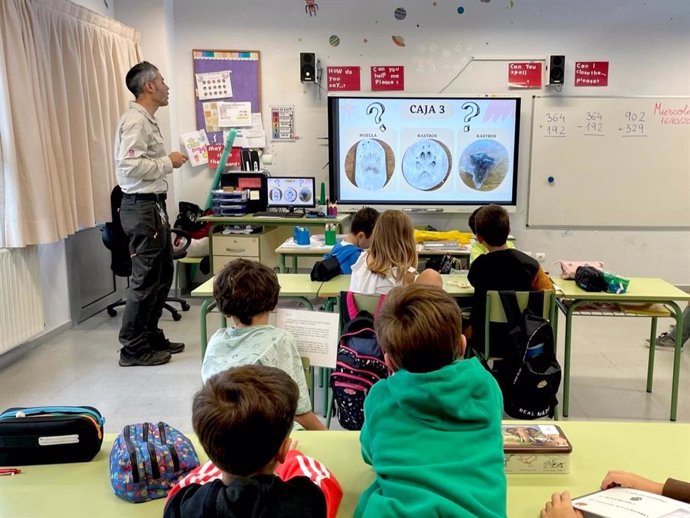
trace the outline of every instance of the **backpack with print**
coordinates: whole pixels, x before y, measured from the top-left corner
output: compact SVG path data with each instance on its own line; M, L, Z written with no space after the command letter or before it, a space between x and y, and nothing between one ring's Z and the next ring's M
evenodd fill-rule
M199 465L198 456L190 440L183 434L165 422L151 423L145 422L125 426L121 434L115 439L110 455L110 469L111 485L116 496L131 502L138 503L165 497L181 478Z
M501 388L503 395L505 412L511 417L518 419L534 419L542 417L553 417L558 402L556 396L561 382L561 368L555 355L553 331L550 323L543 318L544 292L530 292L527 308L521 312L515 292L502 290L499 294L508 323L507 328L508 345L504 358L498 362L493 372Z
M340 301L341 313L343 320L342 332L339 340L336 366L331 374L330 382L333 392L337 418L341 426L348 430L360 430L364 422L364 400L374 383L389 376L389 371L383 360L383 354L377 341L374 329L374 319L381 307L385 296L380 296L374 315L367 311L357 309L353 292L342 292Z

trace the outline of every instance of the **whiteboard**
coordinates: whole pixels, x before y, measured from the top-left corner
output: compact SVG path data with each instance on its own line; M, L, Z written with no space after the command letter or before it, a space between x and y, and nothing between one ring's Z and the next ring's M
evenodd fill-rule
M690 228L690 98L664 98L536 97L533 105L529 199L527 222L528 226L559 227L649 227Z

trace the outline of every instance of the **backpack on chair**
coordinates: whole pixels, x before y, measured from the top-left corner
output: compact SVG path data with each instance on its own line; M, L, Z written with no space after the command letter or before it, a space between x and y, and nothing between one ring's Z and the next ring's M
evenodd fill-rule
M364 400L374 383L389 376L389 370L383 361L383 353L378 344L374 329L374 320L380 309L385 296L380 296L374 314L364 310L358 310L353 292L342 292L340 302L343 325L339 340L336 366L330 377L330 384L333 391L337 418L341 426L348 430L360 430L364 422Z
M515 292L501 291L499 295L507 320L507 335L508 345L505 356L492 371L500 385L503 395L505 412L511 417L519 419L534 419L542 417L553 417L558 402L556 396L561 382L561 368L556 358L554 346L553 331L550 322L543 318L544 292L530 292L527 308L521 312Z

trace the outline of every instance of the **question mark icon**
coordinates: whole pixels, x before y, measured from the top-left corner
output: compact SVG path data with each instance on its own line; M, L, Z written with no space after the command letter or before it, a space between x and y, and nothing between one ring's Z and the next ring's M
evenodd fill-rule
M461 107L462 110L469 110L464 118L464 122L467 123L464 127L464 131L467 132L470 130L470 122L473 118L477 117L480 113L480 109L477 103L473 102L465 102Z
M379 129L383 132L385 132L387 128L386 128L385 124L382 124L382 116L385 111L385 108L382 103L378 102L373 102L367 107L366 112L367 115L371 115L374 114L374 121L376 124L380 124Z

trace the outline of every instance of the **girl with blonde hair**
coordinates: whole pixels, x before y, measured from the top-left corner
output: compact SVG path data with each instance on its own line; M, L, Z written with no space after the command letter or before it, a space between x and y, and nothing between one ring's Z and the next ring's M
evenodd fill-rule
M380 215L372 232L370 248L360 255L359 259L352 267L352 275L350 285L350 292L373 295L387 294L393 287L405 285L416 282L442 287L442 281L438 272L428 269L421 274L417 273L418 260L414 235L414 226L409 216L398 210L387 210Z

